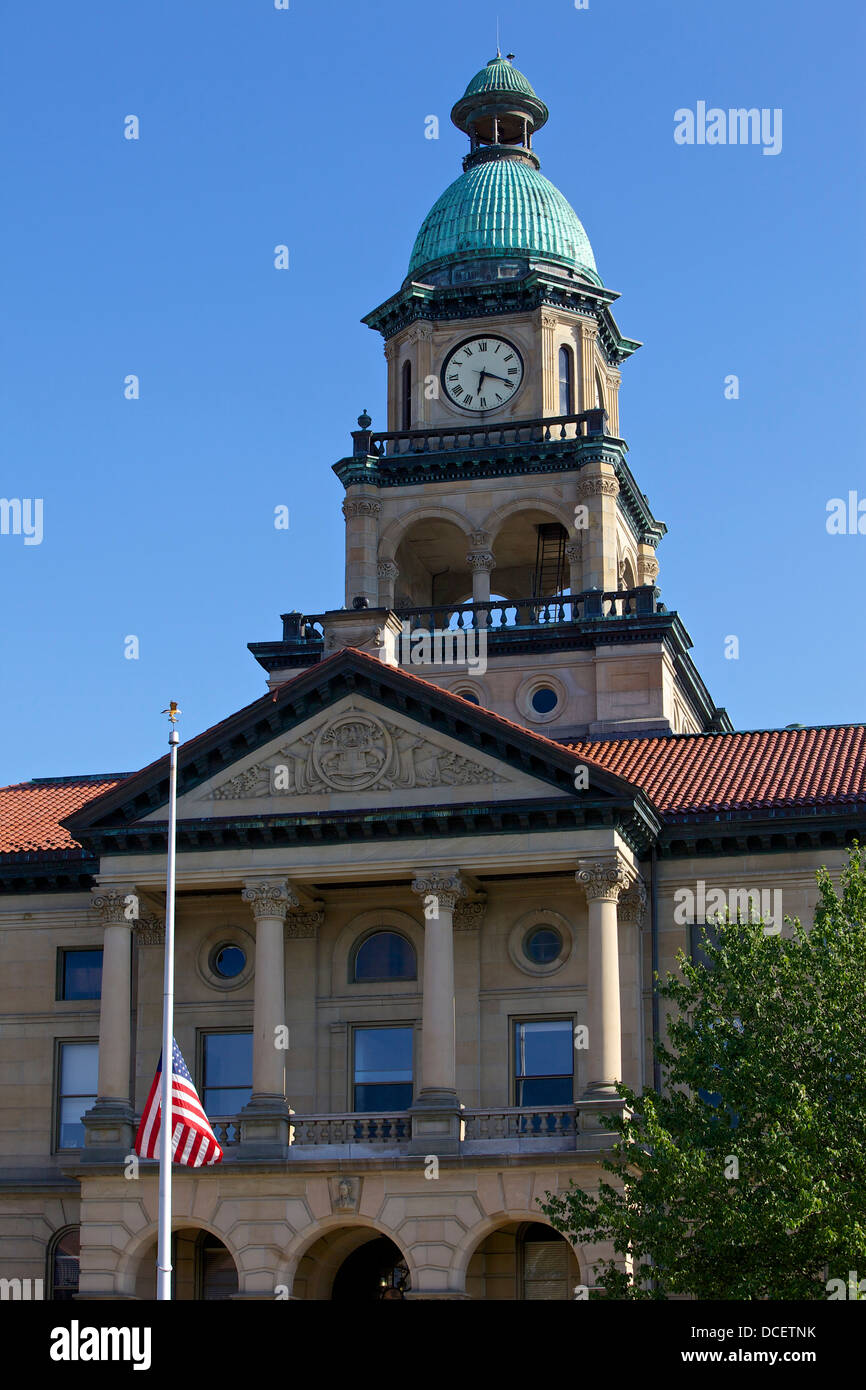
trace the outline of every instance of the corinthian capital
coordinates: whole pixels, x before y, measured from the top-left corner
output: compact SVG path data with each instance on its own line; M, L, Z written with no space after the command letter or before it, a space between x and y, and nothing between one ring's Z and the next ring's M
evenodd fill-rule
M580 862L580 867L576 874L576 880L584 889L588 902L603 900L617 902L621 894L631 886L635 876L623 858L617 854Z
M634 882L631 887L621 894L619 901L618 916L620 921L633 923L639 927L644 915L647 899L646 891L642 880L638 878Z
M491 551L471 551L466 555L466 560L473 572L491 572L495 567L496 563L494 555Z
M300 907L298 898L285 879L264 880L245 880L241 898L250 905L256 921L262 918L278 918L285 920L288 909Z
M99 914L103 926L124 925L131 927L140 915L138 894L133 886L115 886L107 888L97 888L92 890L91 909Z
M461 876L459 869L455 868L435 869L419 872L412 880L412 890L418 895L424 897L431 895L435 896L440 907L453 910L458 900L468 895L468 888Z

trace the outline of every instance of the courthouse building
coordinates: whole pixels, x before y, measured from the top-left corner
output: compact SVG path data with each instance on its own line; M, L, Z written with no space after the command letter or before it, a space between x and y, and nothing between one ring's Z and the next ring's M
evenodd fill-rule
M538 1201L575 1183L591 1189L608 1136L599 1119L619 1106L614 1083L653 1084L653 968L674 969L677 951L695 949L695 926L675 910L676 890L781 893L782 910L811 922L818 865L839 871L853 836L866 837L865 731L859 726L736 732L695 669L684 619L661 599L657 550L667 528L652 513L620 433L620 369L640 344L621 333L585 231L568 201L541 173L535 140L549 113L524 76L499 56L474 76L451 114L470 142L460 175L436 202L418 233L403 284L364 320L384 338L389 418L378 432L365 411L335 472L344 492L346 606L320 614L285 613L280 634L249 646L268 678L265 694L179 749L175 1035L226 1154L214 1168L174 1170L175 1289L178 1299L565 1299L591 1280L598 1248L570 1245L545 1223ZM160 1050L168 772L165 758L133 774L38 779L0 791L0 1277L42 1280L50 1298L143 1299L155 1297L157 1165L128 1159Z

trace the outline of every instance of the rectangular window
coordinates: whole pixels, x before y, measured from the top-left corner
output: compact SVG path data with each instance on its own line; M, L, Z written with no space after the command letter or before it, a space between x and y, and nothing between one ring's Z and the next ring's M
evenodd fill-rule
M95 1102L97 1094L98 1042L70 1042L60 1044L59 1055L58 1117L58 1149L78 1149L84 1145L83 1115Z
M252 1090L253 1032L206 1033L203 1038L203 1067L202 1103L207 1115L218 1117L235 1115L250 1101Z
M702 945L703 937L705 932L711 945L716 946L719 938L719 927L715 924L708 924L694 923L689 925L689 953L694 963L705 966L708 970L713 968L713 963L707 955Z
M572 1019L547 1019L543 1020L514 1021L514 1048L515 1104L520 1107L533 1108L566 1105L573 1103L574 1047L573 1024Z
M58 975L58 998L64 1000L86 1000L101 999L101 989L103 953L102 948L61 950L60 955Z
M413 1091L413 1026L363 1027L354 1030L353 1108L355 1112L373 1112L406 1110L411 1106Z

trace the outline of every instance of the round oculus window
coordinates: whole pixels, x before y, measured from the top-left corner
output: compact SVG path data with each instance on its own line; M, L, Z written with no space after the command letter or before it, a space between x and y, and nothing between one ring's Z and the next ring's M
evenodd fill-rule
M525 938L523 947L525 956L536 965L548 965L553 963L561 954L563 946L562 936L554 927L544 925L533 929Z
M238 976L246 966L246 954L240 947L230 944L218 947L213 953L211 961L214 972L224 979L232 979Z
M472 690L460 690L454 693L456 693L466 700L476 705L481 705L478 697Z
M558 702L558 696L552 688L546 686L542 686L535 689L531 695L530 702L533 710L540 715L547 714L554 710Z

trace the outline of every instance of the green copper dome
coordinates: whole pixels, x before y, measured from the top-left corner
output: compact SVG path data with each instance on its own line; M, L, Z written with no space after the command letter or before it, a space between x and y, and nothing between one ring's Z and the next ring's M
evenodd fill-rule
M508 157L475 164L445 190L426 217L416 239L410 261L408 276L414 278L417 271L436 262L445 264L480 255L523 254L561 264L571 269L591 271L591 278L597 280L595 260L587 234L571 205L557 188L530 164ZM506 62L501 65L518 77Z
M466 88L464 97L493 91L502 92L519 92L532 97L536 95L531 85L525 77L506 60L498 56L489 61L486 66L475 75Z

